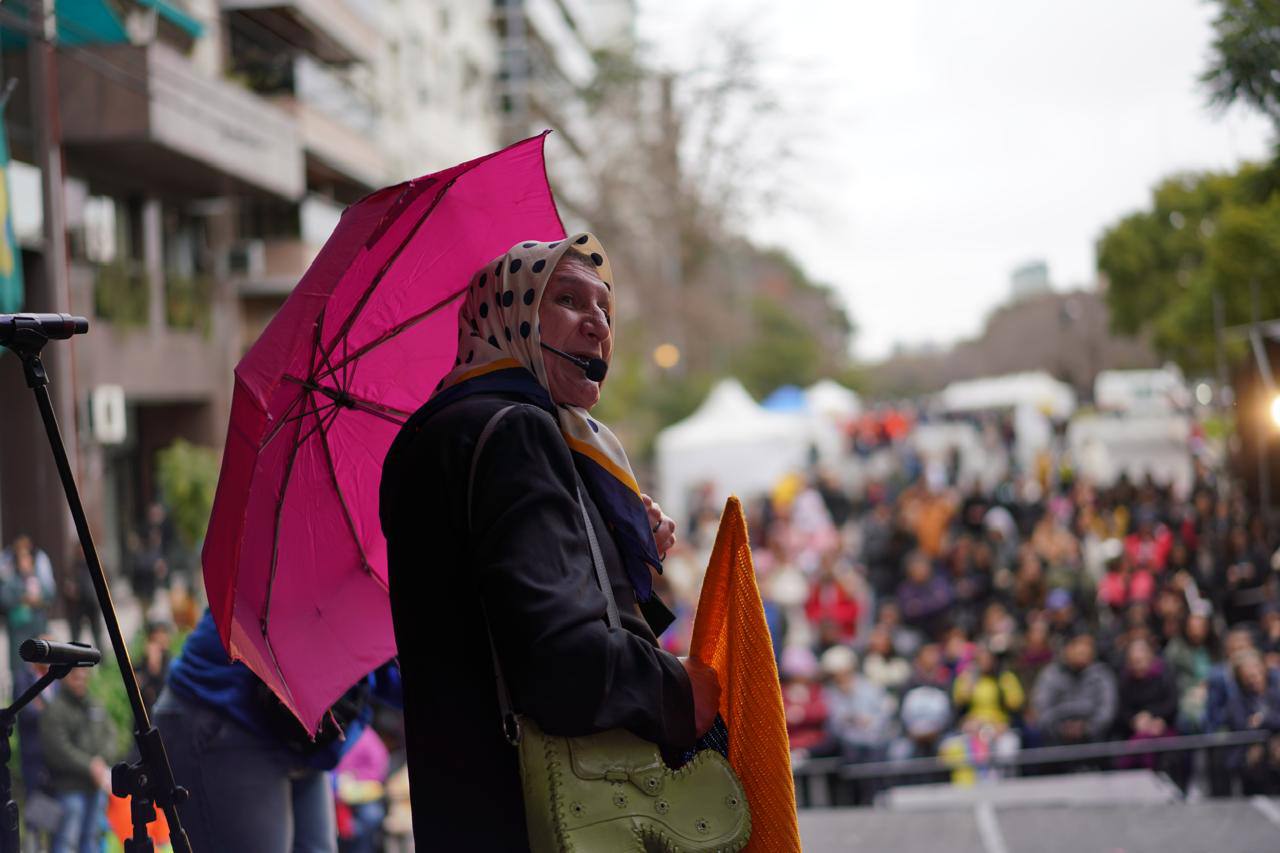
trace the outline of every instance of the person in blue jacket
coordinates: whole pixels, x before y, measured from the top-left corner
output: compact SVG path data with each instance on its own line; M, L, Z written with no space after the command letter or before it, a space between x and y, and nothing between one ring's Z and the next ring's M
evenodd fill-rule
M372 697L400 705L399 673L393 664L384 665L356 685L331 709L318 735L313 740L257 676L242 663L230 661L208 609L168 671L167 683L154 708L153 720L163 736L177 783L190 791L190 798L178 808L194 853L337 853L337 838L333 796L328 774L372 719Z

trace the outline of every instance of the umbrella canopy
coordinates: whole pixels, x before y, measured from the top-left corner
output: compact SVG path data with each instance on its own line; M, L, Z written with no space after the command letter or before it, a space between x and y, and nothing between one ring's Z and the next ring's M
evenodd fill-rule
M482 158L372 194L348 208L325 246L266 330L237 366L226 448L202 561L211 610L229 654L247 664L312 732L332 703L358 680L396 654L387 588L386 548L377 513L382 461L402 422L428 397L456 357L459 299L475 270L522 240L558 240L566 235L548 185L543 160L543 134Z

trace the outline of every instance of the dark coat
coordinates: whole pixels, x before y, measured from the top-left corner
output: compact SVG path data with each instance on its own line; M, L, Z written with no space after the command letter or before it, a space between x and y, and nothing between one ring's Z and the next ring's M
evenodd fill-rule
M1178 691L1173 671L1158 660L1153 662L1152 669L1143 677L1139 678L1126 669L1120 676L1118 691L1118 712L1116 718L1117 733L1124 738L1133 735L1132 720L1138 713L1145 711L1155 717L1163 719L1168 726L1171 734L1176 721L1178 708Z
M414 416L400 432L385 461L381 491L382 527L387 539L392 612L403 678L407 745L415 836L421 850L518 850L527 846L516 751L502 737L485 617L486 612L514 706L551 734L580 735L622 726L671 752L691 747L695 740L691 687L680 661L657 647L655 634L641 613L612 536L583 485L582 492L602 550L624 630L608 630L605 598L598 587L574 486L581 482L554 417L526 403L509 411L487 441L476 470L471 525L467 517L467 484L475 442L491 416L514 400L480 394L457 401L428 418Z

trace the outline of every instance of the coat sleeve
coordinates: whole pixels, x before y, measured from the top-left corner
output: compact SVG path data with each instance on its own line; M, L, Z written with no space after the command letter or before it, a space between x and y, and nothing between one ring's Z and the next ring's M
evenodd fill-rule
M51 702L41 717L39 727L40 742L44 755L44 760L50 772L56 775L75 776L91 788L94 784L90 765L94 756L76 745L69 728L73 723L62 708Z
M680 661L640 636L606 625L606 600L597 583L577 495L577 482L571 455L551 417L540 410L520 405L499 422L477 462L471 508L470 554L501 664L518 710L529 715L548 733L574 736L621 727L666 748L685 749L695 743L692 692Z

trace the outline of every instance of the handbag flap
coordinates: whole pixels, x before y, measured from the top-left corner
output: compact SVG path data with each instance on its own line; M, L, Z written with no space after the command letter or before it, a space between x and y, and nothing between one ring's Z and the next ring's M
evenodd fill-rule
M655 746L622 729L615 729L593 735L566 738L573 775L584 780L604 779L616 782L629 781L647 795L655 795L661 790L665 766Z

